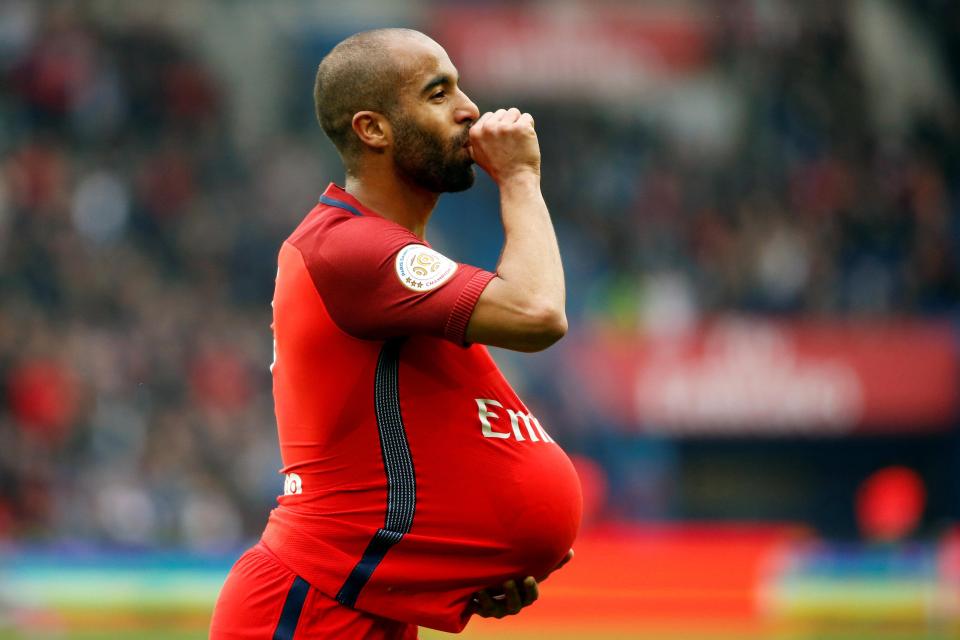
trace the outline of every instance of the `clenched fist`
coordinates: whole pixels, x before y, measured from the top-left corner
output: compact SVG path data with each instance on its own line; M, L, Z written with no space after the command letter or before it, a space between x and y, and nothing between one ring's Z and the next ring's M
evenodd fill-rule
M475 162L483 169L499 184L517 175L529 173L539 177L541 156L533 118L529 113L522 113L516 108L498 110L494 113L486 112L474 123L469 132L470 142L470 153Z

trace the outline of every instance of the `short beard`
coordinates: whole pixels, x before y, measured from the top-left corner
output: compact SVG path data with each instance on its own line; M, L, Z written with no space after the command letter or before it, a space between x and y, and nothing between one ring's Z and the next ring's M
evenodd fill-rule
M475 180L472 157L465 153L463 145L469 138L468 129L464 130L463 134L448 142L418 126L411 118L401 117L394 121L394 162L398 171L412 182L422 188L435 193L454 192L464 191L472 186Z

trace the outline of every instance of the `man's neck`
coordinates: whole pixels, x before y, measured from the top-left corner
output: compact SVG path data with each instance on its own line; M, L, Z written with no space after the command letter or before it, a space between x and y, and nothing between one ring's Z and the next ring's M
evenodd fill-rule
M425 238L425 227L440 195L400 181L393 175L373 179L363 176L347 175L345 189L366 207L408 229L421 239Z

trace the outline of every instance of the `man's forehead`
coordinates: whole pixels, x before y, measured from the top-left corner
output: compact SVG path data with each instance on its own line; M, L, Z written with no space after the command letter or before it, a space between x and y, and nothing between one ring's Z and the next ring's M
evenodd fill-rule
M428 79L443 74L456 78L456 70L445 50L437 42L422 34L401 37L390 43L397 56L397 60L405 84L418 84Z

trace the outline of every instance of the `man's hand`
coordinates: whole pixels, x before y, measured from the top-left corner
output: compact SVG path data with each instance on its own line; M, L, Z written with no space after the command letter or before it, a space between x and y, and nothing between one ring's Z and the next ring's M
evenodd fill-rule
M502 589L498 588L491 588L480 591L476 594L471 602L472 612L482 617L499 619L509 615L514 615L537 600L539 596L539 584L546 580L549 575L561 568L573 558L575 552L571 549L554 569L539 579L529 576L519 583L515 580L509 580L502 585Z
M500 109L494 113L486 112L469 128L470 152L475 162L479 165L499 184L515 176L527 173L539 178L541 155L533 118L529 113L521 113L516 107L508 110Z

